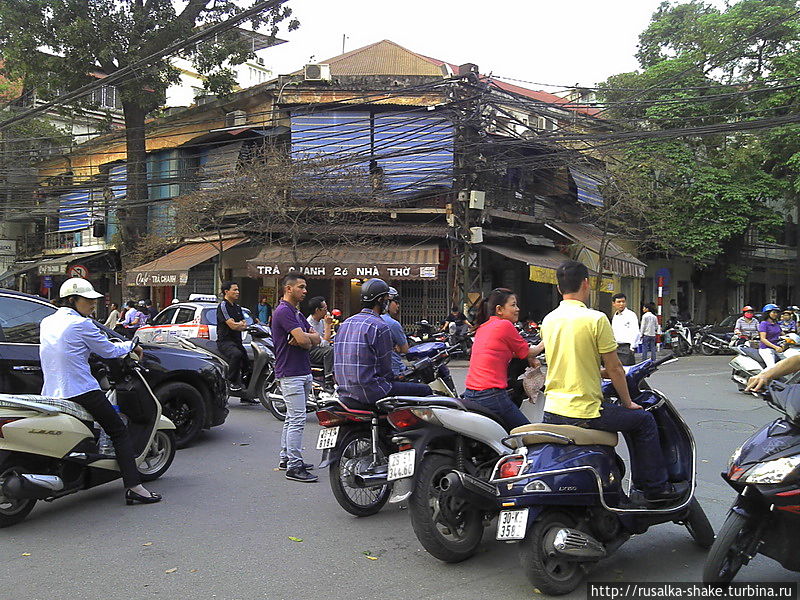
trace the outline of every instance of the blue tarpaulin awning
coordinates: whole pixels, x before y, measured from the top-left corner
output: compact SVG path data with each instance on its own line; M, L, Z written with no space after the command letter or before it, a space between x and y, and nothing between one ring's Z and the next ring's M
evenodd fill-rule
M592 175L576 167L569 167L570 174L576 185L578 201L587 204L600 207L604 206L604 200L600 192L599 187L604 183L599 176Z

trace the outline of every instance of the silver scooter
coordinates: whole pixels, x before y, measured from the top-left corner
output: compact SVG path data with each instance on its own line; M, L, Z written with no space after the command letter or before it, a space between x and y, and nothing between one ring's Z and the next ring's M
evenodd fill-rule
M731 380L735 382L739 391L743 393L750 378L758 374L765 369L766 365L758 350L747 345L740 345L733 348L737 355L730 361L729 365L732 369ZM800 353L800 335L791 333L781 337L781 343L784 348L783 352L776 353L776 362ZM800 377L797 373L784 378L780 378L779 381L794 382Z

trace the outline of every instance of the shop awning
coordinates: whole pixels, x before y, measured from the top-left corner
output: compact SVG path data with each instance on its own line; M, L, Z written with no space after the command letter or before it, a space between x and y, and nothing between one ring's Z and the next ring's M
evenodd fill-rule
M249 275L253 277L270 276L282 276L291 271L297 271L311 278L331 278L340 279L380 277L389 280L408 279L437 279L439 263L439 246L434 244L386 247L372 246L325 248L314 246L294 249L283 246L273 246L264 248L258 256L247 261Z
M80 269L72 275L86 277L91 277L91 273L84 264L100 256L108 253L108 251L99 251L101 252L79 253L74 253L45 258L41 258L28 261L21 261L16 263L7 271L0 276L0 282L5 283L13 277L28 271L36 270L38 275L67 275L70 267L85 267Z
M247 241L247 238L233 238L224 240L220 243L216 242L201 242L187 244L161 257L130 270L126 273L126 284L130 286L168 286L183 285L187 283L189 269L209 259L218 254L227 250Z
M527 265L529 269L529 281L557 285L556 271L560 265L567 261L569 257L555 250L546 248L532 249L519 249L493 245L484 243L480 245L484 249ZM613 291L614 284L611 278L603 278L601 285L601 291ZM591 284L596 287L598 273L589 269Z
M604 240L602 231L593 225L578 223L556 223L547 226L576 243L580 244L599 255L603 244L606 248L602 268L606 272L610 272L621 276L641 278L645 277L646 264L623 249L615 243Z

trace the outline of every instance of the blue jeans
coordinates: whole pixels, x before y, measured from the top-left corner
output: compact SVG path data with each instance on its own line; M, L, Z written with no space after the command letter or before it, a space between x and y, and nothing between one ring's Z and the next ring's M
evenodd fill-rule
M463 398L480 404L500 417L506 424L509 431L514 428L524 425L530 424L530 421L512 401L509 396L507 390L496 388L487 389L478 391L467 389L463 395Z
M428 396L432 395L432 390L427 384L411 382L395 381L390 381L391 388L387 396Z
M648 353L654 362L657 358L656 336L642 336L642 356L643 360L648 359Z
M286 404L287 414L282 431L280 457L281 461L286 460L289 469L302 467L303 461L301 452L303 433L306 417L306 402L312 391L312 374L301 376L279 378L282 395Z
M643 491L662 491L667 483L667 473L663 458L657 426L653 415L644 410L631 410L615 404L602 403L600 416L593 419L578 419L545 412L543 419L544 423L573 425L584 428L623 433L631 456L631 474L634 487Z

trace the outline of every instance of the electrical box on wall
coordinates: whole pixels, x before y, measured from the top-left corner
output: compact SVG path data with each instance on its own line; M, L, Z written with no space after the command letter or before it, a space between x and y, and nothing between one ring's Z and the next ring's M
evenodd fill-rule
M469 199L469 208L474 209L483 210L485 206L485 196L487 194L483 191L476 191L474 190L470 192Z
M483 234L482 227L470 227L470 242L474 244L483 243Z

